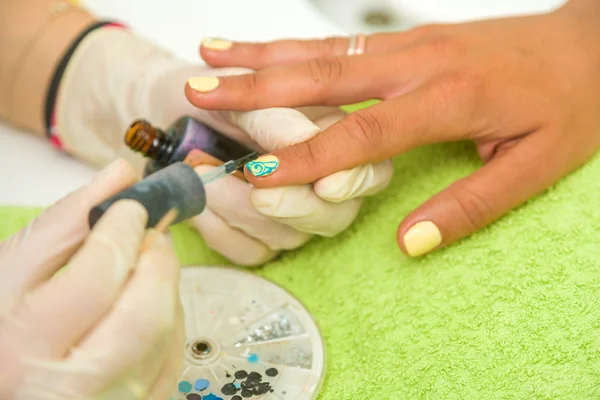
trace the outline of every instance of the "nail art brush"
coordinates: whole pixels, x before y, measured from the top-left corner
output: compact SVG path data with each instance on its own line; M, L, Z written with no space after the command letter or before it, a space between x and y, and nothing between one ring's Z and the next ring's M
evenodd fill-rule
M150 175L136 184L115 195L94 207L90 212L88 220L92 228L113 203L124 199L133 199L142 204L148 213L148 219L147 228L156 227L162 217L166 215L169 210L175 209L178 213L171 223L174 224L190 218L201 213L206 205L206 198L205 185L234 173L248 162L257 158L259 154L255 152L236 160L232 160L216 167L204 174L199 176L193 169L197 164L198 159L191 155L187 157L185 161L172 164Z

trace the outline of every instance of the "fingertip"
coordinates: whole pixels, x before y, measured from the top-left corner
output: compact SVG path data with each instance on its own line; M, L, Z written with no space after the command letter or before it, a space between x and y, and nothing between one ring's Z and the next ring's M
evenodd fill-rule
M187 81L184 88L184 92L185 96L189 102L193 105L198 108L207 108L206 97L204 94L200 93L192 88Z
M148 220L148 213L141 203L132 199L124 199L116 202L111 206L108 209L99 222L99 225L102 220L120 220L118 221L126 220L130 223L133 223L145 226Z
M230 57L230 51L233 46L233 43L228 41L210 43L211 38L203 40L203 41L200 45L199 50L199 54L202 59L209 65L214 67L218 67L227 66L231 63L226 62ZM226 42L232 43L228 46Z
M443 239L441 231L437 224L434 221L421 218L409 217L399 226L397 237L398 243L402 251L407 255L411 257L418 257L429 253L438 248L442 245Z
M273 177L258 177L252 174L248 169L248 167L245 167L243 172L246 179L250 184L257 188L270 188L276 186L276 183L273 182Z
M232 48L235 43L231 41L223 38L209 37L202 40L201 45L201 49L211 52L222 52L220 53L226 52Z
M273 154L268 154L260 156L256 159L245 164L244 170L244 174L250 183L251 183L257 187L269 187L274 185L273 179L278 171L279 173L280 162L279 158Z

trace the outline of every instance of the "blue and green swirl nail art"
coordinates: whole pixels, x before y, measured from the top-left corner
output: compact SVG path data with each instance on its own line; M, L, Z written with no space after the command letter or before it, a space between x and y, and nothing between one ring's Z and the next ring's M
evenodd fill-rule
M271 174L278 168L279 164L278 158L272 155L266 155L259 158L253 161L248 162L245 166L254 176L261 177L266 176Z

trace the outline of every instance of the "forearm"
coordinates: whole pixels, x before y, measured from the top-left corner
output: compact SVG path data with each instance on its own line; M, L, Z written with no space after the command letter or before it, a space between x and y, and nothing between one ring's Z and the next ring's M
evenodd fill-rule
M67 49L79 33L95 19L81 8L69 6L67 2L61 2L45 0L2 0L0 4L0 55L0 117L14 125L41 134L45 131L43 113L47 90L56 66Z

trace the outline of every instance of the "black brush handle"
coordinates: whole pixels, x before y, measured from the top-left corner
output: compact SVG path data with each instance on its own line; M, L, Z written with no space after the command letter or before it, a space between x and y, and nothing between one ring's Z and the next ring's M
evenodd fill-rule
M172 224L180 222L199 214L203 211L206 205L206 195L203 183L192 167L182 162L177 162L156 172L134 185L115 195L96 206L89 212L89 224L91 229L114 202L125 199L132 199L142 204L149 214L147 228L153 228L169 210L175 208L179 214Z

